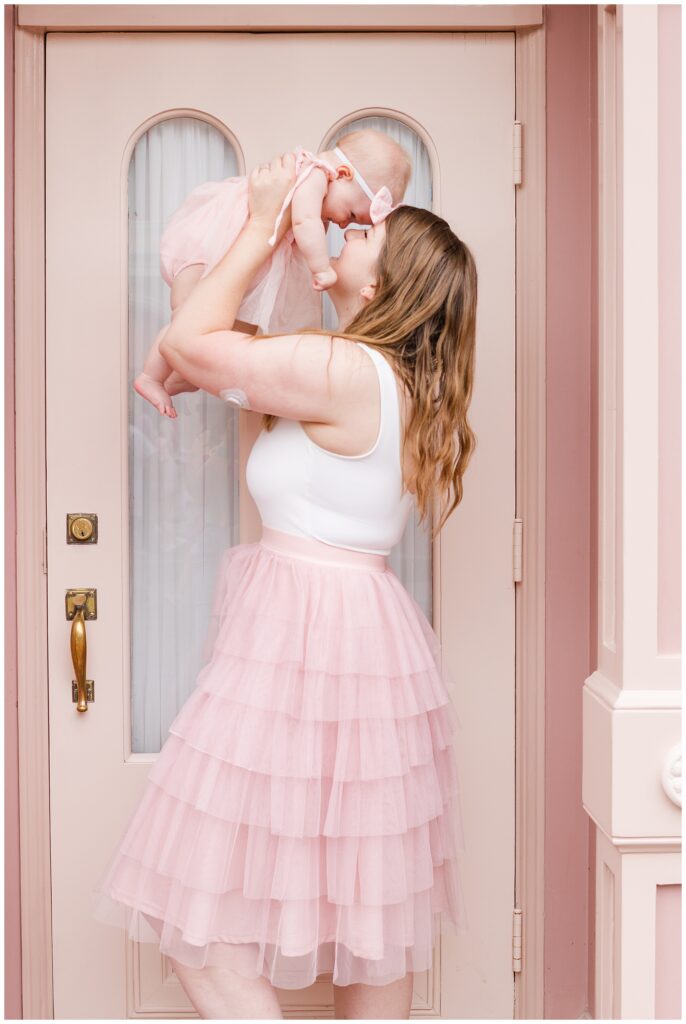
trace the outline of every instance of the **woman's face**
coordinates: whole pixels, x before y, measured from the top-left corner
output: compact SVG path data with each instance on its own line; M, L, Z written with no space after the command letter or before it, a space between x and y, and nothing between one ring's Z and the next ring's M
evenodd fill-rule
M377 263L385 238L385 224L381 222L373 226L363 229L348 228L344 233L345 242L339 257L332 257L331 262L338 276L337 282L327 291L340 317L344 313L349 320L371 294L361 294L361 290L375 286L377 282Z

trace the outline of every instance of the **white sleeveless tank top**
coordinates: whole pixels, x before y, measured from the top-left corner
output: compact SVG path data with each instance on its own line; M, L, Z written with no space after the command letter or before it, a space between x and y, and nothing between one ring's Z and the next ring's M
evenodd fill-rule
M401 424L400 405L394 370L379 352L359 342L368 353L377 367L380 389L380 428L372 449L360 455L343 455L326 450L311 440L299 421L279 417L271 431L262 430L252 448L246 466L246 484L259 510L263 526L352 550L387 555L403 534L414 498L404 485L401 460Z

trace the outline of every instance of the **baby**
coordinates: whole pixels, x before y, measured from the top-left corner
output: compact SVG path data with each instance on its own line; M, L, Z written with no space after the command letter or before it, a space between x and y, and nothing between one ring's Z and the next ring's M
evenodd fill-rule
M284 201L269 242L274 250L249 286L243 298L235 326L249 333L258 329L266 333L291 333L310 324L313 291L327 291L338 279L327 253L326 234L330 221L345 229L350 223L369 224L379 223L403 198L411 173L411 160L403 148L385 134L370 128L348 132L333 149L316 154L299 147L295 150L297 179ZM211 271L237 238L248 219L248 180L245 176L203 183L191 192L172 216L163 233L160 245L160 270L171 291L172 317L196 282ZM172 370L158 349L168 325L160 331L133 386L138 393L171 419L176 415L170 395L197 389ZM276 233L290 203L292 227L277 246Z

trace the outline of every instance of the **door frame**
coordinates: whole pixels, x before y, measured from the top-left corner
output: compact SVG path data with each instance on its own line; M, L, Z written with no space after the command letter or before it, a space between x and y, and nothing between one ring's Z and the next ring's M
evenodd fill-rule
M47 562L45 406L45 58L47 31L347 31L513 31L515 35L516 117L523 127L524 156L520 183L515 188L516 228L516 517L527 527L515 589L516 664L515 906L525 919L519 963L514 959L513 1011L515 1019L542 1019L544 1006L543 919L545 706L545 650L546 244L545 26L542 6L327 6L309 7L235 6L14 6L14 335L5 342L14 345L15 364L17 708L22 990L23 1018L53 1018L49 787L49 742L47 692Z

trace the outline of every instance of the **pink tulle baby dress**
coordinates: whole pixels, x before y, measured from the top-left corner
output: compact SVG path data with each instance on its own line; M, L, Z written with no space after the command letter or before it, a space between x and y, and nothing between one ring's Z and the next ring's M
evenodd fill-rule
M164 229L160 243L160 273L170 288L175 275L192 264L205 264L204 277L214 268L237 238L248 219L248 178L237 176L218 181L208 181L194 188L172 215ZM305 327L319 327L321 323L321 302L319 294L312 287L312 274L295 242L293 232L289 230L257 273L246 291L236 319L257 325L263 333L291 333ZM336 176L335 167L299 145L295 150L297 178L282 207L282 212L291 200L294 191L316 167L322 168L331 182Z

